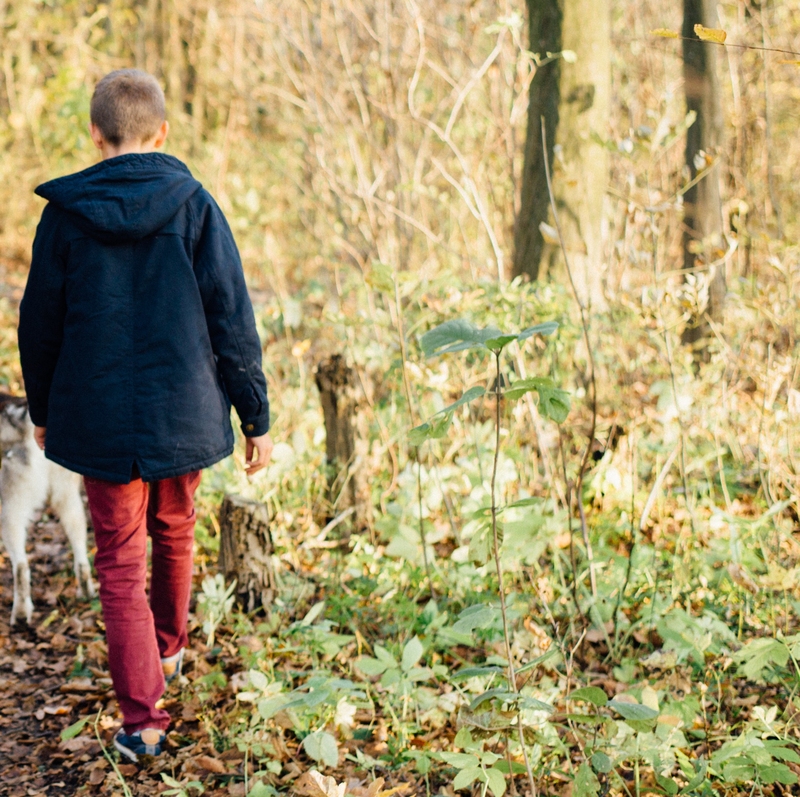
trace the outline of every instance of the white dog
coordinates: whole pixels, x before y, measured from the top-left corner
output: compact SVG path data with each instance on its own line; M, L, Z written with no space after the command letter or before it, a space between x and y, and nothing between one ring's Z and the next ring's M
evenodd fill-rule
M23 615L30 625L33 608L30 586L30 570L26 553L27 529L34 519L35 513L48 503L59 518L72 547L79 596L93 597L95 593L87 555L87 524L80 492L80 476L46 459L34 440L34 427L29 415L26 399L0 393L0 446L2 450L2 462L0 466L0 531L13 568L13 603L11 617L12 625Z

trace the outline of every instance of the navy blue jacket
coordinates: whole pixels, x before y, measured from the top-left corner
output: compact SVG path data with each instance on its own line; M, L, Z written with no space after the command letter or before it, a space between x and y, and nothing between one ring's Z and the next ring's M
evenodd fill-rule
M231 402L236 409L247 437L268 432L269 412L265 379L261 367L261 347L236 245L222 212L183 163L163 153L122 155L37 187L36 193L48 200L36 233L29 277L20 309L19 349L31 417L35 425L47 427L46 456L77 473L120 483L130 482L134 463L145 482L181 475L210 465L231 454L234 442L230 419Z

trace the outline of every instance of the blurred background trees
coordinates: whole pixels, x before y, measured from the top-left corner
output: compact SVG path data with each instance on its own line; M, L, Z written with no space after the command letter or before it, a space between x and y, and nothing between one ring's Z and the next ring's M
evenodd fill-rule
M0 246L10 260L25 262L40 204L31 191L37 183L96 161L86 130L89 98L95 81L112 68L135 65L155 73L165 85L172 128L169 150L186 161L231 216L253 287L265 289L287 307L309 281L339 295L343 274L355 273L375 287L374 269L415 274L420 281L444 274L468 285L518 276L565 283L559 248L542 233L553 226L544 178L540 119L544 117L559 213L581 298L601 312L628 291L652 283L654 239L667 284L684 293L679 327L685 343L713 335L705 319L719 322L728 287L769 273L763 265L794 232L790 166L797 146L794 131L797 66L791 63L799 28L787 9L749 0L637 4L621 0L511 3L501 0L471 2L317 0L297 3L280 0L163 0L43 3L21 0L0 4L3 67L0 76L0 175L4 191ZM696 22L727 30L729 48L696 39ZM682 41L651 35L658 28L682 34ZM673 274L683 268L686 284Z

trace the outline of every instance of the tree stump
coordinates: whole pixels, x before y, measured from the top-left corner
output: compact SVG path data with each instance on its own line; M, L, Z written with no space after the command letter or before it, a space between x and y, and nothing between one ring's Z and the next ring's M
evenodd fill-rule
M352 508L353 521L348 524L359 530L369 527L371 503L369 486L366 476L364 464L366 441L357 440L354 432L356 411L359 403L354 372L346 363L343 356L336 354L318 364L315 375L324 417L326 432L326 461L328 465L328 488L331 511L329 520Z
M272 561L273 545L269 527L269 518L267 506L259 502L247 500L239 496L225 495L220 510L220 545L218 565L226 580L233 578L237 580L236 592L240 604L249 612L258 607L271 605L276 585Z

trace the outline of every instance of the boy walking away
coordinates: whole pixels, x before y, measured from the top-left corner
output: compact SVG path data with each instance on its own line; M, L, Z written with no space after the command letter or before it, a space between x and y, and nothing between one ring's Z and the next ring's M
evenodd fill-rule
M158 152L168 134L163 94L154 77L137 70L118 70L99 81L91 102L91 135L104 160L89 169L40 185L35 192L48 200L35 236L30 274L20 309L19 347L30 412L39 442L48 458L84 476L97 547L95 560L107 637L109 666L124 724L115 737L115 747L129 759L162 753L170 715L155 705L165 690L165 677L178 675L186 640L193 563L194 497L202 469L230 455L234 446L229 407L235 406L246 440L247 473L266 467L272 450L266 383L261 367L261 348L236 246L220 208L178 159ZM152 537L152 572L149 605L146 593L146 535Z

